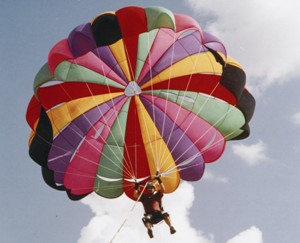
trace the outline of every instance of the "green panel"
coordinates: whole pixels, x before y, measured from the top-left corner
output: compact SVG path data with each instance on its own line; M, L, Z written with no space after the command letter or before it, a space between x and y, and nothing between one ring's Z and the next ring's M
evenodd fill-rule
M170 28L174 30L175 32L175 19L173 13L169 10L165 8L161 7L148 7L150 8L145 8L145 10L147 18L148 27L148 31L150 31L157 28L162 28L162 27L166 28Z
M228 140L238 135L242 132L240 129L245 123L245 119L243 114L240 110L233 106L219 99L203 94L193 92L189 92L172 90L154 90L152 91L142 92L145 93L149 93L163 98L171 101L198 115L220 131L224 137Z
M136 71L135 75L136 79L137 80L144 65L146 59L156 36L156 35L158 31L157 29L150 32L147 32L139 35L138 52L137 54Z
M45 83L55 80L49 69L48 64L49 63L45 63L42 67L37 74L35 78L33 87L34 89L35 96L37 97L37 93L36 93L38 88Z
M111 86L111 87L124 88L124 86L115 82L112 80L106 77L91 70L76 64L68 62L69 61L66 61L62 62L56 67L55 72L55 77L59 80L67 82L70 81L75 82L73 81L93 83Z
M123 194L123 164L124 144L126 125L127 118L130 99L129 99L124 105L112 127L109 135L104 146L98 169L97 176L95 180L94 187L94 191L98 194L104 197L109 198L115 198Z
M245 131L241 129L239 129L235 131L234 132L227 136L226 136L225 140L226 138L227 141L232 139L238 136Z

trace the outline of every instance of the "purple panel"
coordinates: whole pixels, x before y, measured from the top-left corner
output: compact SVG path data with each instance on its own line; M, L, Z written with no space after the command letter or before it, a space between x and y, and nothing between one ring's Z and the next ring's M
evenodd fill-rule
M204 52L205 50L203 44L202 42L201 44L201 39L199 39L200 37L198 32L193 32L193 33L183 38L178 40L178 43L183 46L186 51L189 54L187 55L192 55L198 53Z
M102 46L104 47L100 47L94 50L93 53L97 56L105 63L117 74L125 81L129 82L128 81L121 68L118 63L113 54L108 46Z
M145 106L149 114L153 120L156 126L163 138L168 147L171 152L172 156L176 163L180 172L181 179L191 181L199 180L202 176L204 171L204 160L196 146L193 143L179 127L167 116L165 112L161 110L152 104L146 99L141 96L141 100ZM185 166L185 162L188 162Z
M176 123L180 128L189 138L202 154L205 162L212 162L219 158L222 154L224 150L225 146L225 140L222 134L214 127L202 118L191 112L180 105L162 98L156 97L154 100L152 95L143 94L143 97L156 106L159 109L165 113L170 119Z
M202 46L201 39L199 39L199 35L197 32L193 32L186 36L177 40L176 41L164 54L158 62L154 65L152 69L152 73L149 72L142 80L140 85L141 85L148 81L154 76L158 73L174 64L179 61L189 56L194 54L199 53L206 51L206 47L205 49L203 45Z
M110 101L100 105L94 108L83 114L74 120L67 126L54 138L51 149L49 153L48 160L48 167L55 172L55 179L57 183L63 183L64 172L65 172L71 158L84 137L85 135L101 117L117 103L124 97L120 96Z
M96 43L95 43L90 23L89 23L78 26L74 29L70 34L68 38L68 42L72 53L75 58L85 54L90 51L96 48Z
M224 46L220 40L214 36L206 32L203 32L204 36L204 45L218 52L220 52L224 54L226 57L226 50Z

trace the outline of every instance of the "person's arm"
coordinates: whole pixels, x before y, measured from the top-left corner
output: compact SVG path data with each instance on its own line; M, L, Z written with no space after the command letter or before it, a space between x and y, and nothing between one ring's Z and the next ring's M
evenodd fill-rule
M139 183L135 183L134 188L134 193L133 194L134 198L139 198L140 194L139 189Z
M158 181L160 188L161 192L164 193L165 191L165 187L161 179L159 178L161 177L156 177L157 182Z

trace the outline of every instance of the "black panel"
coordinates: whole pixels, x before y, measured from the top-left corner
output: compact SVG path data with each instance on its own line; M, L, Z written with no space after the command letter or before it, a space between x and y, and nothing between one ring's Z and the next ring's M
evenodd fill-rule
M32 159L40 165L47 168L47 164L48 156L51 146L53 139L53 132L52 128L51 123L46 113L42 107L41 106L40 117L37 127L36 132L29 149L29 154Z
M115 15L113 14L104 14L95 19L92 25L92 29L93 33L97 46L104 46L112 44L123 38L122 37L121 30L117 19Z
M76 195L72 194L68 189L66 192L69 198L70 199L74 201L77 201L82 199L91 193L86 194Z
M248 124L248 123L246 124L240 129L244 130L240 135L230 140L241 140L247 138L250 134L250 128Z
M222 57L220 57L222 56L218 54L218 52L210 48L209 49L206 45L206 47L211 53L214 57L216 61L216 62L220 63L224 68L225 64L225 63Z
M247 123L248 122L251 120L251 119L254 113L256 102L253 96L246 90L245 89L241 96L239 100L238 101L237 106L243 113L245 117Z
M243 114L245 118L246 123L245 124L241 129L245 131L238 136L232 139L233 140L238 140L247 138L250 134L250 128L248 124L248 123L251 119L254 113L256 102L253 96L246 90L244 90L239 100L238 101L237 107L240 109Z
M55 189L58 190L66 190L66 188L62 185L57 185L54 180L54 173L53 171L48 169L49 168L42 167L42 175L44 180L46 184L50 186L50 187Z
M225 87L232 93L234 94L237 99L239 99L244 89L246 81L246 77L245 72L241 69L235 66L228 64L223 68L223 72L220 83Z

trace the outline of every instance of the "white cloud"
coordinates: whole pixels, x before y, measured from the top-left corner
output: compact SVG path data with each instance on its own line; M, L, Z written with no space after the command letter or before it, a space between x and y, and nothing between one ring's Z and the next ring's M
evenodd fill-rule
M248 86L252 92L260 93L274 83L283 83L295 77L300 74L299 64L300 60L300 44L300 23L297 19L300 2L297 0L282 0L266 1L256 0L250 1L230 0L226 1L220 0L185 0L188 5L195 11L195 16L199 16L199 20L209 16L211 17L211 21L205 26L205 30L215 35L220 38L227 48L229 54L238 60L245 68L248 78Z
M292 117L292 122L297 125L300 125L300 112L295 113Z
M263 235L261 231L261 230L254 226L253 226L248 229L240 233L234 237L228 240L226 243L263 243Z
M205 172L202 178L202 180L213 181L211 182L222 183L227 183L229 182L229 178L227 177L221 176L216 174L208 169L205 169Z
M246 164L250 166L254 166L264 161L269 160L269 159L266 155L267 148L265 144L261 141L258 141L257 143L250 145L245 145L241 143L232 145L232 149L233 153L239 157L242 161L246 162Z
M113 243L125 243L129 242L133 243L148 242L163 242L172 241L172 243L180 243L186 241L188 235L189 239L189 243L213 243L214 239L213 235L206 236L201 232L192 227L189 220L189 211L193 204L194 198L194 189L192 185L187 183L182 183L175 193L170 194L166 194L163 201L165 210L170 213L173 224L177 231L175 235L170 235L168 226L164 223L157 225L153 228L154 235L154 239L150 239L147 234L147 232L141 220L143 213L142 205L139 203L136 204L125 196L111 200L102 198L94 194L91 195L82 200L83 203L89 206L95 215L85 227L81 231L81 236L77 243L108 243L114 238Z

